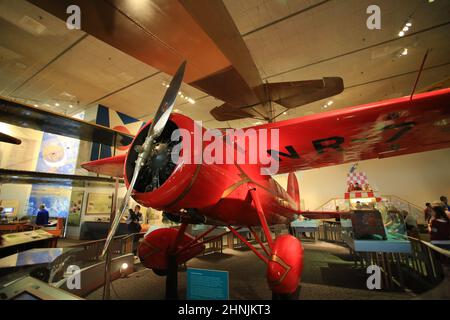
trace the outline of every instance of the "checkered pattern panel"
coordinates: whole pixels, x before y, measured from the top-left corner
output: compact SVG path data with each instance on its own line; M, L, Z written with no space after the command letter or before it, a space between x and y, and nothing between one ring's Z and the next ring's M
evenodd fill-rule
M353 183L351 184L355 185L357 183L362 187L366 184L368 183L367 177L365 173L363 172L355 172L351 173L348 173L347 176L347 184Z

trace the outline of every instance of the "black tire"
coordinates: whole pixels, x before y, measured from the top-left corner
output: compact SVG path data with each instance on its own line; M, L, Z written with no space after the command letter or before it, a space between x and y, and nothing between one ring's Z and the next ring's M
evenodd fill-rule
M152 270L156 275L161 276L166 276L167 274L167 270L157 269L152 269Z

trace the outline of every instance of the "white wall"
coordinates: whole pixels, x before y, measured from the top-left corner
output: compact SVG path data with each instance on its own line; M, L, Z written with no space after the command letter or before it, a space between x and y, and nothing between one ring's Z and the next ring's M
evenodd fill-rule
M358 170L365 172L372 187L379 191L379 195L395 195L421 207L427 202L438 200L441 195L447 195L450 199L450 149L439 150L383 159L368 160L359 162ZM314 210L330 199L337 197L342 198L346 190L346 176L352 163L302 171L296 173L300 186L300 197L305 201L305 209ZM287 175L279 175L274 178L285 188L287 184Z

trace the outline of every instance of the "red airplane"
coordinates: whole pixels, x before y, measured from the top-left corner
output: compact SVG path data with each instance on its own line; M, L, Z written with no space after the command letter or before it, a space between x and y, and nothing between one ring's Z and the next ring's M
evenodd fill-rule
M267 266L267 281L275 297L291 297L297 291L303 267L303 250L300 241L292 235L282 235L273 240L269 229L270 225L289 223L301 215L311 218L335 217L337 213L303 212L299 209L300 197L295 171L369 159L389 157L450 147L450 89L447 89L332 111L243 129L245 133L252 128L259 135L265 129L279 129L279 147L275 148L269 144L266 151L279 166L278 174L289 173L287 192L271 176L261 174L262 164L238 163L225 164L184 162L181 157L175 163L171 157L175 143L181 143L182 151L194 155L193 146L184 139L173 141L172 134L176 129L185 129L193 136L198 124L184 115L171 113L184 73L184 62L175 75L153 120L145 125L135 137L127 154L86 163L82 165L86 170L117 177L123 177L128 188L122 207L122 213L117 215L108 237L105 252L124 212L130 195L140 204L165 212L172 220L182 223L179 228L162 228L151 232L139 243L138 254L143 265L159 274L176 274L177 266L200 254L204 248L203 238L218 226L225 226L248 246ZM185 233L187 225L200 223L211 225L210 229L195 238ZM261 247L263 254L236 231L240 227L247 227ZM248 154L245 142L224 143L224 147ZM252 229L256 226L261 226L267 240L267 248ZM201 151L205 150L212 141L203 141ZM222 139L226 140L227 132L223 131Z
M106 252L130 196L143 205L163 211L173 220L182 223L178 230L171 228L159 229L149 233L141 243L138 250L139 257L145 266L176 280L176 266L203 251L202 239L219 225L225 226L245 243L267 266L267 280L276 297L290 297L296 290L300 280L303 263L301 243L294 237L287 234L272 240L269 230L270 225L290 222L300 214L313 218L332 217L334 213L300 212L299 207L300 194L294 171L369 159L388 157L450 147L449 89L364 105L273 123L276 118L272 102L287 108L293 108L340 93L343 89L342 79L337 77L280 83L264 83L247 47L223 2L208 0L146 0L142 1L28 0L66 22L68 6L74 4L80 6L82 14L81 27L84 31L167 74L174 74L176 66L185 58L189 61L184 82L225 102L210 112L219 121L251 117L272 122L243 130L256 130L258 137L263 130L279 129L279 146L268 145L266 151L279 166L278 173L289 173L287 192L269 175L261 175L262 163L192 164L170 161L174 145L170 137L177 128L195 132L196 124L191 118L171 112L184 72L183 65L176 74L153 121L144 126L134 139L127 154L86 163L83 167L94 172L124 178L128 190L122 206L121 213L117 215L107 239ZM211 229L195 238L184 233L189 223L203 223L212 225ZM262 248L263 255L235 230L240 226L247 226ZM262 226L267 242L266 248L253 230L253 226ZM237 143L233 145L237 153L243 146ZM205 141L202 150L210 145ZM182 142L185 151L189 146Z

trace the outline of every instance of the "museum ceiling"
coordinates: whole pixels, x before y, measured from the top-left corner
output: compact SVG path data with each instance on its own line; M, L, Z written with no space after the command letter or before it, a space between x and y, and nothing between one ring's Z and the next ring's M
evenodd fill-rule
M447 38L450 33L450 1L406 0L381 2L381 30L369 30L366 26L366 8L374 1L358 0L224 0L225 4L250 52L264 81L272 82L317 79L328 76L341 76L344 80L345 92L331 98L314 102L288 111L280 116L281 120L410 94L426 49L431 49L418 86L420 91L436 83L450 78L450 43ZM81 31L68 30L64 22L25 0L0 0L0 95L15 99L50 110L71 115L97 104L102 104L135 117L147 120L152 116L158 106L170 76ZM225 123L214 120L209 111L223 102L183 83L182 90L185 95L194 100L194 104L181 98L177 102L174 110L204 122L205 127L243 127L257 124L257 120L251 119L236 120ZM402 38L398 34L408 21L413 24ZM277 111L284 110L278 105Z

